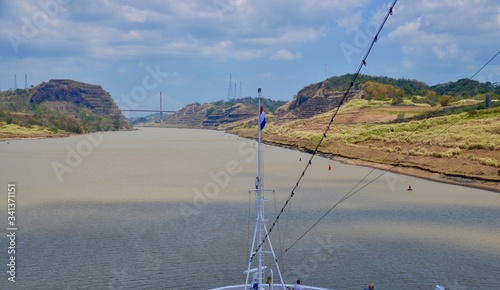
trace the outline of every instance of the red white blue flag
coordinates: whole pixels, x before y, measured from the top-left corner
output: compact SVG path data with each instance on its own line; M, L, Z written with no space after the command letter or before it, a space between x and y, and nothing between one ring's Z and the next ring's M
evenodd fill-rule
M260 130L263 130L264 126L265 128L266 121L265 117L265 113L262 106L260 108L259 122L260 126Z

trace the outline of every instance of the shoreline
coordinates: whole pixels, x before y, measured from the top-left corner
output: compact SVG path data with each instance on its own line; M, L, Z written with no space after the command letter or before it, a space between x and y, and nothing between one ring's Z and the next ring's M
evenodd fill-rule
M392 166L387 164L381 164L373 162L370 162L358 159L352 159L344 157L334 157L329 159L352 165L365 166L382 170L394 173L401 174L424 179L432 181L468 187L486 190L500 193L500 186L498 182L487 181L466 177L460 177L448 176L437 172L433 172L413 167Z
M0 138L0 142L4 142L22 140L38 140L45 139L64 138L69 137L77 135L81 135L79 134L73 134L69 135L46 135L40 136L20 137L12 137ZM85 134L80 134L83 135Z

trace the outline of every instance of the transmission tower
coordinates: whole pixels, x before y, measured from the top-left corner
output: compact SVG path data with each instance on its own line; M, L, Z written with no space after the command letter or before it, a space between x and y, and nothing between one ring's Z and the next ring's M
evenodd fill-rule
M23 88L28 89L27 74L25 74L25 87Z
M325 82L327 79L327 63L325 63Z
M15 73L14 78L14 90L17 90L17 76Z
M229 100L232 98L232 82L231 75L230 73L229 85L227 97L228 101Z
M239 98L241 99L243 97L242 94L242 85L240 80L239 93Z

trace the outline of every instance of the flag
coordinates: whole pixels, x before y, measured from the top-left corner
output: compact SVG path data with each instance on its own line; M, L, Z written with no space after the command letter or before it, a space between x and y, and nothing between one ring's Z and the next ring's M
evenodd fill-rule
M260 126L260 130L263 130L264 126L265 128L266 121L265 117L265 113L261 105L260 109L259 122Z

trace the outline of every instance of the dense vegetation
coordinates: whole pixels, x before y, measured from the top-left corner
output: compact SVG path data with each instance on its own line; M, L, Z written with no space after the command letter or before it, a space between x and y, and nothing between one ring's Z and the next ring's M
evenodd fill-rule
M496 83L486 82L484 83L473 80L465 79L461 79L455 82L450 82L443 84L438 84L429 88L434 91L439 95L442 95L446 94L451 95L456 97L469 98L473 97L480 94L491 93L495 95L500 95L500 83Z
M378 83L383 84L391 85L399 88L407 95L415 95L424 94L428 89L429 91L429 87L426 83L416 80L411 80L402 78L400 79L396 79L385 76L384 77L378 76L372 76L360 74L355 85L355 89L360 89L361 85L369 81ZM354 74L345 74L345 75L333 77L326 80L327 85L329 89L334 90L341 91L345 91L348 87L354 76Z
M488 82L483 83L473 80L465 79L461 79L455 82L450 82L429 87L426 83L415 80L403 79L395 79L387 77L383 77L371 76L360 74L357 79L354 89L363 89L363 98L378 100L391 100L393 104L402 104L404 99L410 99L414 103L428 104L432 106L438 104L446 106L453 102L465 99L484 99L484 94L489 93L493 99L500 99L500 84ZM326 80L327 89L334 91L343 91L347 89L354 75L352 74L347 74L342 76L333 77Z

